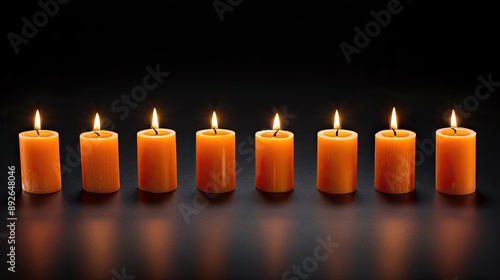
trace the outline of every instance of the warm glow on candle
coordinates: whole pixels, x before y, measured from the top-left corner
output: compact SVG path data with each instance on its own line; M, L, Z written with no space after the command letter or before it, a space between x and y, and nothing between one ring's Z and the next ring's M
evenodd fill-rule
M398 129L396 110L393 106L390 129L380 131L375 134L375 175L374 186L376 190L383 193L396 194L408 193L414 191L415 185L415 159L416 135L413 131L402 129Z
M393 107L391 121L391 126L390 128L394 130L397 130L398 129L397 122L396 112L395 107Z
M94 124L94 126L93 130L95 131L100 130L100 119L98 113L96 113Z
M36 111L35 122L34 129L36 130L40 130L41 128L41 123L39 111L38 110Z
M341 130L340 117L337 109L335 111L333 121L333 129L325 129L318 132L317 137L317 178L316 185L318 190L326 193L339 194L351 193L356 190L357 168L357 149L358 137L356 132L344 129Z
M39 110L36 110L34 121L34 130L26 131L19 133L19 143L21 178L22 189L26 192L39 194L52 193L61 190L61 175L59 145L59 135L56 131L46 130L41 130L41 120Z
M280 127L280 121L278 113L276 113L274 120L273 126L273 130L278 130L282 129Z
M455 113L452 109L450 121L450 127L443 128L436 131L436 172L435 187L438 192L453 195L462 195L474 193L476 189L476 132L470 129L462 127L458 127Z
M293 190L294 186L294 135L291 131L281 130L279 114L276 113L271 130L267 129L256 132L255 137L255 180L256 188L262 191L277 193L287 192Z
M236 182L235 162L236 157L235 142L235 132L227 129L219 129L217 117L214 110L212 117L211 128L200 130L196 132L196 188L202 192L211 193L223 193L230 192L235 190Z
M80 142L82 177L82 186L85 191L93 193L111 193L120 190L119 159L118 134L112 131L105 130L101 130L100 118L97 112L95 116L93 131L87 132L80 133Z
M214 110L212 117L212 124L211 128L216 129L218 128L218 124L217 117L215 112Z
M151 123L151 128L142 130L137 133L137 164L138 188L143 191L154 193L163 193L172 191L177 188L177 165L176 142L176 132L170 129L160 128L158 116L156 108L153 108Z
M455 114L454 110L452 110L451 119L451 126L452 128L456 128L457 127L457 123Z
M338 110L335 111L334 120L334 129L338 130L339 128L340 130L340 120L338 112Z
M156 110L155 107L153 111L152 122L152 128L154 129L158 129L159 127L159 123Z

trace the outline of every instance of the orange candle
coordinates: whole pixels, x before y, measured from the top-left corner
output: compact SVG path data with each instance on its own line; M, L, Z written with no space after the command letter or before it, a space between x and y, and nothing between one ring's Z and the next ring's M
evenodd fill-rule
M294 133L280 129L280 124L279 115L276 113L273 126L273 130L266 130L258 131L255 135L255 172L256 188L266 192L273 192L278 193L291 191L294 187Z
M22 132L19 135L20 158L22 189L27 192L40 194L56 192L60 190L62 185L60 163L59 140L59 135L57 132L48 130L41 130L41 123L38 109L36 112L34 130Z
M408 193L414 191L415 173L415 157L416 135L413 131L397 129L396 111L393 107L391 122L391 129L379 131L375 136L375 189L380 192L394 194Z
M461 195L474 193L476 188L476 132L467 128L457 127L456 117L453 109L451 119L451 127L447 128L443 128L436 131L436 190L442 193L456 195Z
M335 194L342 194L354 192L356 190L357 168L357 156L358 134L353 131L341 129L338 111L336 111L334 118L334 129L328 129L319 131L317 135L317 189L323 192Z
M212 127L208 129L197 131L196 136L196 185L198 190L209 193L224 193L234 191L236 184L235 138L235 132L227 129L219 129L215 112L213 112L212 121Z
M80 133L80 145L83 189L88 192L97 193L110 193L118 191L120 188L119 165L118 140L118 134L114 132L100 129L100 122L99 115L96 114L93 131Z
M142 130L137 133L137 153L138 175L138 185L139 189L149 192L156 193L170 192L177 188L177 170L176 147L176 134L174 130L169 129L159 128L158 119L156 109L154 109L153 113L151 129Z

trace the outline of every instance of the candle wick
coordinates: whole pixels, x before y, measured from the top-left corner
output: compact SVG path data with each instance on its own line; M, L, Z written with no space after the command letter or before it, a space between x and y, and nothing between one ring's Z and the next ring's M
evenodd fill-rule
M275 138L279 130L278 128L274 134L274 136Z
M452 127L451 129L454 131L454 136L456 136L456 129Z
M158 134L157 130L153 127L152 126L153 131L154 129L155 135L159 135Z
M217 132L216 128L212 127L212 129L213 129L215 134L217 134Z
M96 131L94 131L95 135L96 133L99 138L100 136L100 134Z
M40 136L39 130L37 129L35 129L37 133L38 136Z
M395 138L397 135L396 130L392 128L391 128L393 131Z
M336 135L338 138L338 133L340 129L340 126L336 131Z

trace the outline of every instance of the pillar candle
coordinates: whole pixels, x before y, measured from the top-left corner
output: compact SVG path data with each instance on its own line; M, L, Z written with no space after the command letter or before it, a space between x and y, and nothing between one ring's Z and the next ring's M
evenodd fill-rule
M36 112L34 130L21 132L19 135L20 159L22 189L27 192L40 194L57 192L61 189L62 185L60 163L59 140L59 133L49 130L41 130L41 122L38 109Z
M170 192L177 188L177 170L176 147L176 134L174 130L162 128L159 128L158 118L156 110L154 108L151 129L142 130L137 133L137 154L138 176L138 185L139 189L149 192L156 193Z
M436 131L436 190L442 193L456 195L461 195L474 193L476 188L476 132L470 129L461 127L457 127L456 117L454 111L452 111L451 123L451 127L447 128L443 128Z
M323 192L335 194L342 194L354 192L356 190L357 168L357 157L358 135L356 132L340 128L340 120L337 110L334 117L334 129L327 129L319 131L317 135L317 189Z
M391 122L391 129L379 131L375 136L375 182L374 186L377 191L392 194L399 194L414 191L415 173L415 157L416 135L413 131L398 129L397 124L395 107L393 108Z
M96 114L93 131L80 133L80 144L82 175L82 179L83 189L88 192L97 193L110 193L118 191L120 188L119 165L118 138L118 134L114 132L100 129L100 124L99 115Z
M276 114L272 130L262 130L255 133L255 172L256 188L262 191L278 193L291 191L294 187L294 135L291 131L280 130L279 114Z
M210 129L200 130L196 132L196 186L198 190L209 193L224 193L234 191L236 185L235 132L227 129L219 129L217 119L215 112L213 112L212 119L212 125Z

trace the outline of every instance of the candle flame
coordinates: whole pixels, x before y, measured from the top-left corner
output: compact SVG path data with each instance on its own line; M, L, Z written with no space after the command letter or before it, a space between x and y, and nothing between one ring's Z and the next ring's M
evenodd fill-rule
M159 128L159 123L156 110L155 107L153 111L152 122L152 128L157 129Z
M457 123L455 114L454 110L452 110L451 119L451 126L452 128L456 128L457 127Z
M393 107L391 121L391 127L390 127L391 129L396 130L398 129L397 122L396 111L395 107Z
M334 120L334 129L340 129L340 119L339 117L338 110L335 111Z
M100 130L101 129L100 126L100 119L98 113L96 113L94 124L94 126L93 130L96 131Z
M276 113L273 124L273 130L279 130L281 129L280 125L280 121L278 113Z
M217 117L215 112L214 110L212 117L212 123L211 128L216 129L218 128L218 124Z
M40 115L38 110L36 110L35 120L34 129L36 130L40 130L41 128L41 124Z

